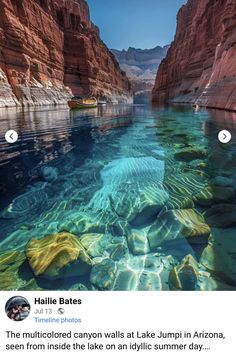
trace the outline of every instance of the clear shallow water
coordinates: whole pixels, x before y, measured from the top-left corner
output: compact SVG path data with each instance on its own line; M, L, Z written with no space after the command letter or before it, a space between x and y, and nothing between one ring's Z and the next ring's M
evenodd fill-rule
M190 107L151 108L143 106L109 106L85 111L70 112L65 108L47 108L23 111L10 109L1 111L0 170L1 205L0 224L0 268L6 272L1 281L1 289L83 289L150 290L189 289L199 290L234 289L236 284L236 268L234 256L228 256L229 252L233 253L235 244L231 237L236 234L234 215L229 217L235 206L236 156L235 142L236 120L235 114L222 111L206 110L195 111ZM89 260L89 265L85 268L76 261L69 260L67 247L53 256L55 252L63 243L54 236L59 233L72 233L80 243ZM39 247L33 246L33 259L27 254L28 242L34 239L41 239L48 235L52 235L47 243ZM16 144L10 145L3 140L5 132L8 128L17 129L20 138ZM220 129L229 129L233 136L231 143L224 146L217 141L217 134ZM220 223L216 223L218 211L211 210L216 205L222 216L227 206L229 210ZM218 251L219 235L227 235L222 247ZM64 269L55 267L63 258L67 260ZM88 264L88 259L82 257L82 262ZM41 266L45 270L36 276ZM50 271L53 267L58 271Z

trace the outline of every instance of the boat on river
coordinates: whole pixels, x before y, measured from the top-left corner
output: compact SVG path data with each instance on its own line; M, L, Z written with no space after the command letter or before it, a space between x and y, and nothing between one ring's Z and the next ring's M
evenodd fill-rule
M105 106L107 103L105 100L98 100L98 105Z
M98 104L97 99L93 97L89 98L73 97L72 99L68 101L68 105L70 109L79 109L92 108L96 108Z

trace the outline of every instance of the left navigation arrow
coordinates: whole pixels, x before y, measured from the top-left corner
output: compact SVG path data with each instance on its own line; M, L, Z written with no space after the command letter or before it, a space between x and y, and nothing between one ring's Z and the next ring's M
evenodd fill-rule
M14 130L8 130L5 135L5 140L9 143L15 143L18 139L18 133Z

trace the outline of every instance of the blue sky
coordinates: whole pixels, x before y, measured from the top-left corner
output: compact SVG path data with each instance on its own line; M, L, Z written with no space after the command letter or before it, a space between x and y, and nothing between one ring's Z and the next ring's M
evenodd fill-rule
M101 38L109 48L122 49L127 49L129 46L139 48L152 48L158 45L162 46L170 43L173 39L175 33L176 23L176 16L179 9L182 5L186 3L186 0L87 0L90 10L91 20L100 28Z

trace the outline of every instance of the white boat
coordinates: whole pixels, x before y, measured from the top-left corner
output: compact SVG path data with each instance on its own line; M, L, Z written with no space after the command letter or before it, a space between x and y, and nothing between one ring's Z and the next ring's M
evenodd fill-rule
M102 100L98 100L98 105L100 105L104 106L108 103L106 101Z

